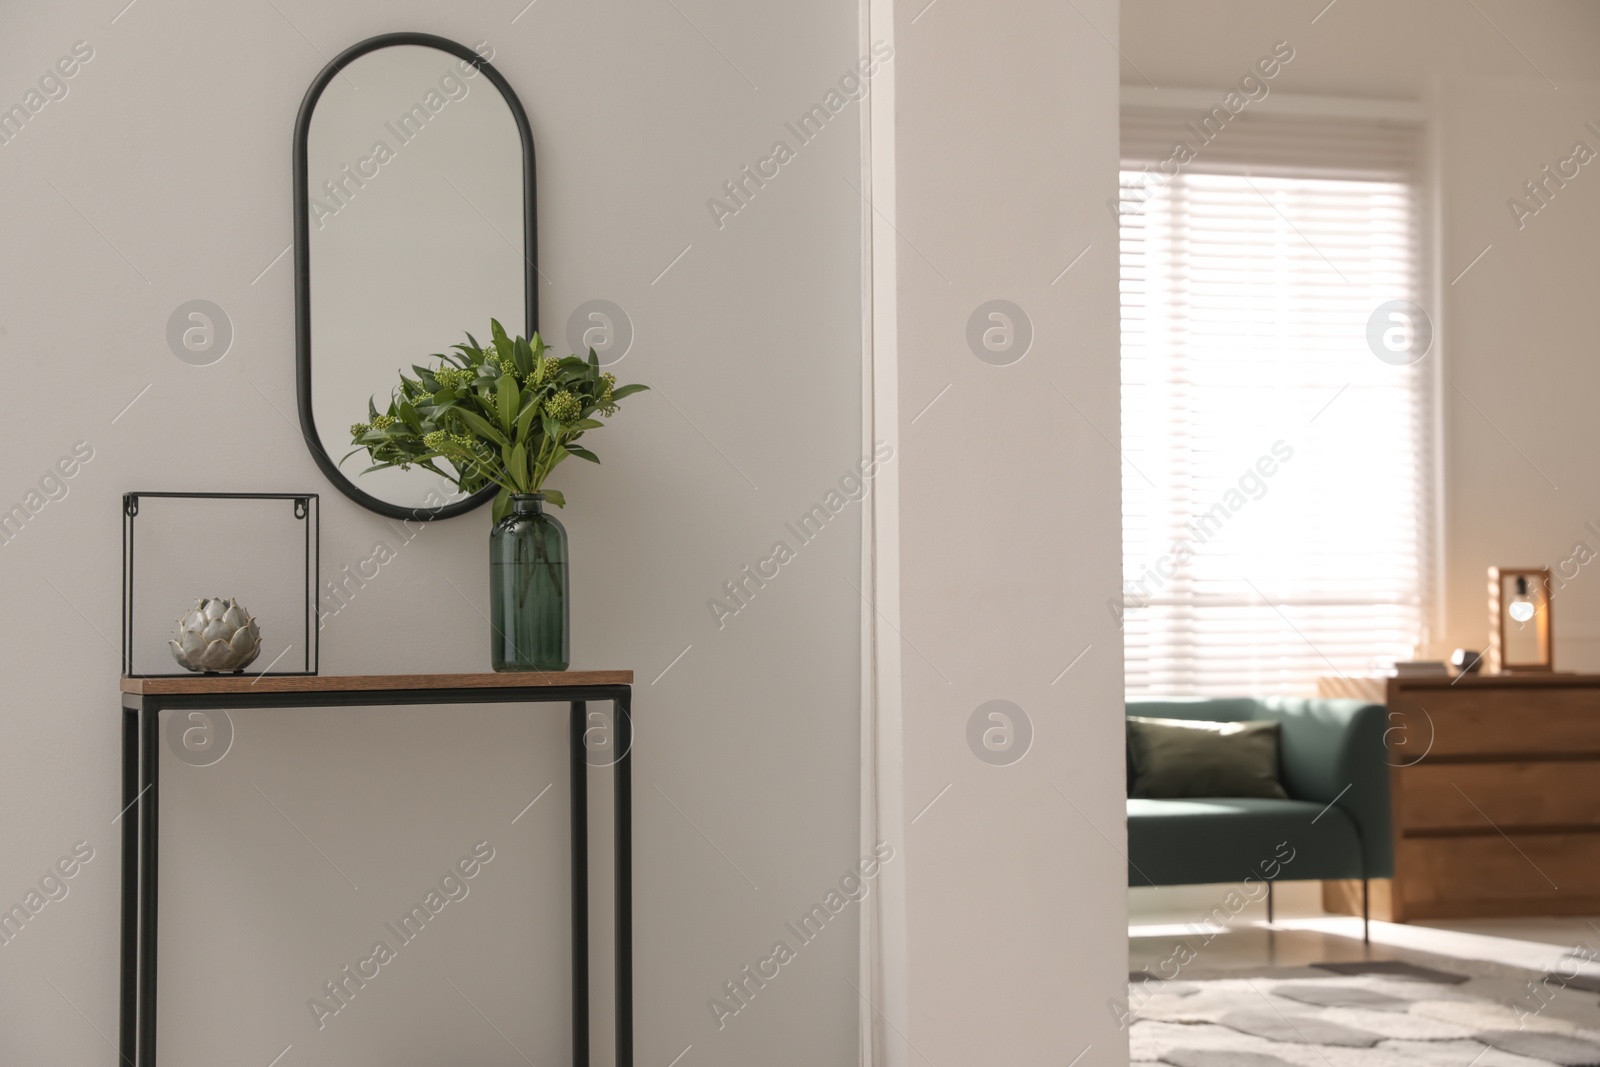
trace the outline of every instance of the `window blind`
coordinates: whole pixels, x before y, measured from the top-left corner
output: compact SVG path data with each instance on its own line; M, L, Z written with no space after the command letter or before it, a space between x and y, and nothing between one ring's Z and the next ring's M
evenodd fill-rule
M1120 192L1124 593L1110 608L1123 624L1128 695L1309 694L1319 676L1363 672L1386 660L1408 657L1425 636L1433 570L1433 351L1408 364L1432 329L1420 309L1427 291L1421 233L1420 129L1402 122L1241 114L1208 126L1169 111L1127 109L1123 116L1123 172Z

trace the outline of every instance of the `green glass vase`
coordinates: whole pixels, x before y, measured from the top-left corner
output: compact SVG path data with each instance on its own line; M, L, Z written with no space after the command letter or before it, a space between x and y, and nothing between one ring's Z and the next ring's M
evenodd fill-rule
M570 662L567 533L557 520L543 512L543 494L512 495L510 512L491 529L491 615L492 664L495 671L564 671Z

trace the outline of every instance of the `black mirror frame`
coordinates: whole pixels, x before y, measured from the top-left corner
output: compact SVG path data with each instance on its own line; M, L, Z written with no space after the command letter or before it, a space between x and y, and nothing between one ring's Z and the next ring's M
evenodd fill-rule
M474 64L499 91L515 119L522 142L524 173L524 278L526 325L524 335L531 336L538 324L536 192L535 149L529 121L517 95L497 69L482 55L455 41L425 33L399 32L371 37L348 48L335 57L313 81L301 105L294 129L292 159L293 185L297 400L301 430L315 462L334 486L364 508L393 518L423 520L450 518L474 509L493 499L499 488L491 484L473 495L438 508L411 508L389 503L361 490L327 453L316 430L311 403L311 338L309 212L307 144L310 122L317 103L325 88L344 68L359 57L387 47L411 45L435 48Z

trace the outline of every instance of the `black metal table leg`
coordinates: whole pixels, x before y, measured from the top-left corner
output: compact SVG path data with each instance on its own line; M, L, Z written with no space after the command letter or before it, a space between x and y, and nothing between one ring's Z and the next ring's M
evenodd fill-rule
M121 879L121 908L119 998L119 1054L122 1062L132 1067L135 1061L137 993L138 938L139 837L138 813L132 810L139 792L139 752L140 740L138 711L124 705L122 739Z
M574 1067L588 1067L590 1060L590 1024L588 948L589 938L588 893L588 863L587 764L585 743L586 721L586 703L576 700L571 705L569 724L571 840L572 1006L572 1050Z
M139 815L139 924L138 947L140 994L138 998L138 1067L154 1067L156 1060L156 976L157 865L159 734L160 712L142 700L139 712L142 730L141 756L142 776Z
M623 688L614 699L614 751L618 754L614 764L615 904L616 944L616 1067L633 1067L632 897L631 802L631 689Z

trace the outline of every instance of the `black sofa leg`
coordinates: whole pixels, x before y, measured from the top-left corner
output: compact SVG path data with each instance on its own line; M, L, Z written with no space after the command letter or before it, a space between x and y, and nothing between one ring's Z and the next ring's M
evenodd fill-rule
M1370 945L1369 926L1370 917L1369 912L1369 880L1363 877L1362 904L1363 932L1363 945Z
M1274 906L1273 881L1267 881L1267 896L1266 900L1267 920L1268 926L1274 922Z

